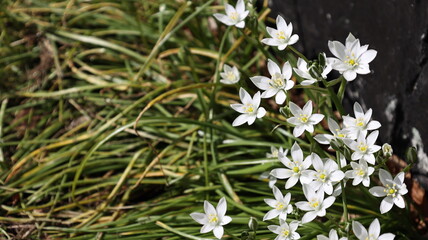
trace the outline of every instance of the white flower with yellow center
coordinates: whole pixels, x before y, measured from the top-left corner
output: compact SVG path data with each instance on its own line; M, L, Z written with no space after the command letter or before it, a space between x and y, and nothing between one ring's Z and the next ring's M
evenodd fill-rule
M390 174L387 170L379 169L379 177L381 182L383 186L372 187L369 191L371 194L377 197L386 197L382 201L380 207L380 211L382 214L388 212L392 208L394 204L400 208L405 208L405 203L402 195L405 195L408 191L406 186L404 183L404 172L401 172L395 176L394 180Z
M300 37L296 34L292 35L293 27L291 21L289 25L287 25L286 21L282 17L278 15L276 19L276 21L277 29L272 28L270 27L266 27L266 29L271 38L266 38L262 40L262 44L263 43L270 46L277 46L279 50L284 50L288 45L292 45L298 41Z
M345 145L346 143L350 149L354 151L351 156L352 161L353 160L358 160L362 159L366 161L371 164L375 164L375 160L374 153L375 153L381 149L381 147L375 144L379 134L379 131L374 131L368 135L366 140L366 134L362 133L359 134L357 140L355 141L345 141Z
M284 196L282 194L280 190L275 186L273 186L273 192L275 199L264 199L264 200L269 206L273 208L273 209L267 212L263 218L263 221L272 219L278 216L280 220L284 220L285 221L287 217L287 214L292 213L293 209L292 205L290 203L291 195L292 194L288 193Z
M238 0L238 1L235 8L233 6L229 4L225 4L225 8L226 14L214 13L214 17L221 22L229 26L235 25L235 26L239 28L243 28L245 27L245 23L244 19L246 18L249 13L249 11L245 9L245 5L243 0Z
M359 163L353 162L350 163L352 168L352 170L350 170L346 171L345 176L350 179L354 179L353 180L352 184L355 186L361 183L366 187L369 187L370 183L370 174L371 176L374 171L374 167L369 167L366 161L364 160L360 160Z
M224 84L236 84L240 79L240 74L236 66L230 67L229 65L225 64L224 65L224 72L220 73L220 76L223 78L219 81Z
M357 221L353 221L352 224L353 231L358 240L393 240L395 237L395 235L391 233L387 233L380 235L381 227L380 229L380 224L377 218L370 224L368 231L367 230L362 224Z
M343 179L345 175L341 170L340 171L336 162L328 158L324 163L321 159L315 152L310 155L312 160L312 164L315 170L310 170L313 181L309 184L314 190L318 191L322 191L329 195L333 194L333 184L337 183Z
M309 155L303 162L303 153L300 147L297 143L294 143L291 149L291 153L293 161L292 161L282 154L279 154L278 159L288 168L277 168L272 170L270 174L276 178L281 179L288 179L284 188L288 189L294 186L299 180L302 184L306 183L306 184L311 182L310 173L308 169L311 165L311 159Z
M300 58L299 58L297 62L297 68L293 68L297 75L304 79L303 80L300 84L305 86L306 85L311 85L316 82L318 81L318 79L313 77L310 73L311 69L309 66L309 69L307 63L304 59ZM325 79L327 78L327 74L332 70L331 65L329 61L327 61L321 74L321 77Z
M324 198L324 191L315 191L311 186L307 184L303 184L303 191L307 201L300 201L295 204L298 208L304 211L308 211L304 215L302 219L302 224L307 223L313 221L317 216L322 217L326 215L326 209L330 207L335 201L335 197L331 196L325 199Z
M363 133L367 134L368 130L375 130L381 127L381 126L380 122L373 120L371 120L372 113L372 109L369 109L365 114L361 106L358 102L355 102L353 107L354 111L355 118L353 117L347 116L343 116L343 122L345 127L349 132L350 138L354 139L358 136L359 132L363 132Z
M328 237L321 235L317 235L317 240L339 240L338 235L336 230L332 229L331 229L329 233L329 237ZM339 239L341 240L348 240L347 237L343 237L341 238Z
M290 79L292 75L292 68L289 62L284 63L282 70L280 68L275 62L269 59L267 64L269 73L270 73L271 77L270 79L264 76L255 76L250 78L253 83L260 89L264 91L261 96L263 98L269 98L275 95L275 100L277 104L283 104L286 99L286 92L294 86L294 82Z
M274 240L295 240L300 239L300 235L296 231L299 225L299 221L293 221L289 223L291 224L287 224L287 222L280 220L280 226L276 225L269 225L268 228L269 230L278 235Z
M329 41L328 46L331 52L336 58L328 58L332 63L332 68L340 72L344 77L348 81L352 81L356 78L357 74L366 74L370 73L369 63L376 57L378 51L372 50L368 50L368 45L361 46L359 39L357 39L350 33L347 38L345 45L337 41Z
M256 93L253 98L242 88L240 88L239 94L242 104L231 104L230 106L236 111L242 114L236 118L232 124L234 126L238 126L244 124L246 121L249 125L253 124L256 119L257 118L261 118L266 114L266 110L262 107L260 107L261 98L260 96L260 92Z
M351 131L347 129L341 129L341 128L338 123L331 118L328 118L328 125L329 129L332 134L319 134L314 137L314 138L318 143L323 144L330 144L332 140L337 139L345 140L346 139L355 139L353 134L351 134Z
M200 231L202 233L206 233L212 231L216 238L221 239L224 233L223 225L225 225L231 222L232 218L228 216L225 216L227 208L227 203L224 197L220 199L218 204L215 209L212 204L207 201L204 201L204 209L205 213L198 213L194 212L189 215L197 222L203 225Z
M293 131L293 135L298 138L305 130L311 133L314 131L314 125L318 124L324 117L324 115L320 114L313 114L312 111L313 107L312 106L312 101L308 101L304 106L302 110L299 106L298 106L292 102L289 103L290 110L293 115L293 117L288 118L286 121L296 126L295 127Z

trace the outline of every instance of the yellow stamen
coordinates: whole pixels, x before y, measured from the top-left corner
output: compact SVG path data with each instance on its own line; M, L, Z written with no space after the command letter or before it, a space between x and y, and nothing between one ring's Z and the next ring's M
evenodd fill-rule
M293 166L293 172L298 173L299 171L299 167L295 166L294 168Z
M308 120L308 116L305 114L300 114L298 118L302 123L306 123Z
M276 205L276 210L280 210L284 208L284 204L280 202L279 201Z

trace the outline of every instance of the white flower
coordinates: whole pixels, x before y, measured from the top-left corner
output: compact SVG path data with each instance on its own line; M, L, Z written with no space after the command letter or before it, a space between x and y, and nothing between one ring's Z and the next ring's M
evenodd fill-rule
M293 221L289 223L291 224L287 224L287 222L283 221L280 220L280 226L276 225L269 225L268 228L269 230L278 235L274 240L296 240L300 238L300 236L296 231L299 225L298 221Z
M277 180L274 176L270 175L270 172L266 171L267 172L263 172L259 177L261 179L268 179L269 183L268 184L270 188L274 188L273 187L277 181Z
M345 141L345 145L346 144L354 151L351 156L352 161L353 160L358 160L362 159L366 161L371 164L375 164L375 160L374 153L380 150L381 148L380 146L376 145L374 145L376 141L379 134L379 132L378 131L374 131L368 135L366 140L366 134L362 133L358 135L357 141L353 141L349 142Z
M353 81L356 77L357 73L360 74L366 74L370 73L369 64L377 55L377 51L373 50L368 50L368 45L361 46L359 39L357 39L350 33L346 40L345 46L341 43L337 41L329 41L328 46L331 52L336 58L330 58L330 61L333 61L332 68L340 72L344 77L348 81Z
M302 219L302 223L310 222L318 216L322 217L326 215L326 209L330 207L335 201L335 197L331 196L325 199L324 198L324 191L315 191L312 187L307 184L303 184L303 191L305 196L308 201L301 201L294 204L300 209L306 212Z
M364 160L360 160L358 164L354 162L350 163L353 170L350 170L346 171L345 176L350 179L354 179L352 183L355 186L361 183L362 182L365 187L369 187L370 183L370 175L374 172L374 168L372 167L368 167L368 163Z
M303 153L300 147L297 143L294 143L291 149L291 153L293 161L290 161L285 155L279 154L279 160L288 168L277 168L272 170L270 174L277 178L282 179L288 178L288 179L284 188L288 189L292 187L300 180L301 184L306 183L306 184L311 182L310 173L308 169L311 164L311 159L309 155L303 162Z
M379 169L379 176L380 180L384 187L380 186L372 187L369 191L371 194L377 197L386 197L382 201L380 207L380 211L382 214L388 212L392 208L394 204L400 208L405 208L405 203L402 195L405 195L408 191L406 186L404 183L404 172L401 172L395 176L394 180L390 174L387 170Z
M382 145L382 150L384 158L385 157L391 157L393 153L393 150L391 145L387 143L386 143Z
M269 98L275 95L275 100L277 104L283 104L286 99L286 92L294 86L294 82L290 79L292 75L292 68L289 62L284 63L281 71L280 67L273 61L268 58L268 70L271 76L270 80L268 77L260 76L255 76L250 78L253 83L260 89L264 91L261 96L263 98Z
M393 240L395 237L395 235L391 233L387 233L380 235L380 224L377 218L370 224L368 231L366 229L362 224L357 221L353 221L352 224L353 231L356 237L360 240Z
M381 127L381 125L378 121L372 120L371 121L372 109L369 109L365 114L361 106L358 102L355 102L353 107L354 109L355 118L348 116L344 116L343 115L344 125L349 132L352 137L351 136L349 137L355 139L358 135L359 132L362 132L366 134L368 130L375 130Z
M220 76L223 78L219 81L222 83L225 84L233 84L237 83L240 79L240 74L236 66L233 66L233 68L226 64L224 64L224 72L220 73Z
M342 180L345 176L343 172L339 169L337 163L330 159L327 159L324 163L321 159L315 152L310 155L312 160L312 164L315 170L310 170L314 181L309 184L314 190L318 191L322 191L329 195L333 194L333 184L338 182Z
M267 153L266 156L268 158L278 158L279 153L284 154L282 155L287 155L288 151L288 149L285 149L285 150L281 147L278 149L272 146L271 147L271 153Z
M298 106L292 102L289 103L290 110L293 115L293 117L288 118L287 121L295 126L294 131L293 129L293 134L295 137L299 137L305 130L311 133L314 131L314 125L319 123L324 117L324 115L320 114L312 114L312 101L308 101L304 106L302 110L299 106Z
M337 233L337 231L333 229L331 229L329 233L329 237L326 237L322 235L317 235L317 240L339 240ZM343 237L341 238L339 239L341 240L347 240L347 237Z
M299 58L297 62L297 68L293 68L296 73L297 74L302 78L305 80L301 82L301 85L310 85L318 81L316 77L315 79L310 73L311 69L311 67L308 68L307 63L304 59L300 58ZM330 65L329 61L327 61L322 73L321 72L321 76L325 79L327 78L327 75L332 69Z
M238 126L244 124L246 121L249 125L253 124L256 118L261 118L266 114L266 110L262 107L259 107L261 101L260 92L256 93L253 98L242 88L241 87L239 93L242 104L231 104L230 106L236 111L242 114L236 118L232 124L234 126Z
M329 116L328 121L328 125L330 132L334 135L328 134L319 134L314 137L314 138L318 143L323 144L330 144L331 141L335 139L356 139L354 138L350 138L354 136L352 134L351 136L349 129L341 129L338 123L331 118Z
M284 196L282 194L280 190L275 186L273 186L273 193L275 197L275 201L274 199L264 199L265 203L274 208L266 213L263 219L263 221L272 219L278 216L280 220L284 220L285 221L287 217L287 214L291 213L293 209L292 205L290 203L291 195L292 194L288 193Z
M243 28L245 27L245 23L244 19L246 18L249 13L249 11L245 9L245 5L243 0L238 0L237 5L236 3L236 8L229 4L225 4L225 7L226 15L224 14L214 13L214 17L221 22L229 26L235 25L235 26L239 28Z
M222 238L224 231L223 226L231 222L232 218L225 215L227 209L227 205L224 197L219 200L219 203L215 209L212 204L207 201L204 201L204 209L205 213L198 213L194 212L189 215L197 222L203 225L200 231L202 233L206 233L212 231L217 238L220 239Z
M296 34L292 34L293 27L291 21L289 25L288 26L286 22L281 16L277 15L276 21L277 29L266 27L266 29L271 38L266 38L262 40L262 44L263 43L270 46L277 46L279 50L284 50L288 45L292 45L298 41L300 37Z

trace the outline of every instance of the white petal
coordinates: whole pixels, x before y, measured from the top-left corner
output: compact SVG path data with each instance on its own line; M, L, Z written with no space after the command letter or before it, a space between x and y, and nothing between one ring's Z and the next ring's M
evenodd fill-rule
M292 74L292 68L289 62L287 62L289 61L285 62L282 68L282 73L287 80L291 78Z
M348 81L353 81L356 77L357 75L355 71L353 70L348 70L343 73L344 78Z
M242 114L240 115L233 121L232 126L237 127L235 126L239 126L245 123L246 122L247 122L249 116L247 115L249 114Z
M331 140L335 138L331 135L327 134L319 134L314 137L314 138L318 143L323 144L330 144Z
M370 121L367 125L367 129L370 130L375 130L381 127L381 126L380 122L376 121Z
M268 70L271 76L273 76L277 73L281 73L281 69L279 67L275 62L270 59L268 59L268 65L267 63Z
M272 219L276 217L280 214L280 211L276 210L277 209L273 209L269 211L264 215L263 220L263 221Z
M231 222L232 220L233 219L229 216L223 216L222 220L221 225L225 225Z
M370 187L369 191L373 196L378 197L383 197L387 195L385 191L384 192L385 188L380 186L376 186L371 188Z
M242 103L245 104L251 104L252 100L251 96L250 95L245 89L241 87L239 91L239 95Z
M223 196L219 201L219 202L216 208L217 214L219 218L222 218L225 214L227 209L227 205L226 200Z
M373 220L369 227L368 232L369 235L373 235L373 238L377 238L379 236L381 228L380 230L380 224L378 219L377 218Z
M299 40L299 36L296 34L295 34L291 36L288 42L289 45L293 45L295 43Z
M331 196L327 198L323 201L322 205L322 209L323 207L324 209L328 208L335 202L336 198L332 196Z
M288 189L294 186L297 182L299 178L297 176L293 176L289 178L286 183L285 188Z
M395 205L399 207L400 208L404 208L405 206L405 202L402 196L400 195L399 195L395 197L394 200Z
M211 224L207 224L203 225L203 226L200 231L202 233L206 233L212 231L214 229L215 225Z
M217 214L217 213L215 209L212 204L205 200L204 203L204 210L207 215L213 214Z
M303 216L302 221L303 224L306 223L310 222L314 220L316 218L317 214L315 211L310 211L312 212L308 212Z
M287 25L285 21L282 16L278 15L276 19L276 23L278 30L282 30L287 29Z
M250 79L258 88L262 90L266 90L270 88L269 82L270 80L269 78L262 76L253 76L255 77L250 77Z
M342 171L338 170L336 172L335 170L332 174L331 172L330 179L331 181L336 182L337 182L343 179L345 175Z
M247 116L247 121L248 125L252 125L256 119L257 118L256 115L247 115L248 117Z
M385 186L391 182L392 181L393 181L391 174L387 171L383 169L379 169L379 176L380 180L384 186Z
M386 234L381 234L383 235L379 236L378 240L394 240L395 236L394 234L390 233L384 233Z
M239 13L243 13L245 10L245 5L243 0L238 0L237 4L236 5L236 11Z
M234 22L227 16L223 14L215 13L213 16L219 21L229 26L234 25Z
M297 143L298 142L295 142L292 147L291 150L291 155L294 162L302 162L303 160L303 153L300 147Z
M273 176L280 179L285 179L291 177L293 175L293 171L288 169L282 168L276 168L278 169L274 169L269 173Z
M245 26L245 22L243 21L241 21L237 23L234 25L238 28L244 28Z
M192 218L193 219L197 222L201 224L204 224L208 223L208 219L206 215L207 214L199 213L193 212L195 213L191 213L190 215Z
M370 63L376 56L377 55L377 51L373 50L369 50L365 52L360 56L360 62L363 63Z
M218 237L216 238L221 239L224 233L224 230L222 226L216 226L213 231L215 237Z
M262 118L264 115L265 117L266 111L263 107L260 107L257 111L257 116L256 114L257 118Z
M276 95L275 99L276 103L280 105L283 104L286 99L286 93L282 90L280 90Z
M322 114L312 114L309 119L309 120L311 123L312 124L318 124L324 117L324 115Z
M304 114L309 115L307 116L311 116L312 114L313 109L312 105L312 101L310 99L304 106L302 110Z
M314 209L309 205L309 203L305 201L304 201L300 201L295 203L296 207L304 211L310 211Z
M302 109L297 105L294 103L290 101L289 106L291 113L295 116L300 116L298 115L302 113Z
M390 197L385 197L382 201L380 206L380 210L381 214L383 214L389 211L390 211L394 204L392 203L394 202L392 198Z
M352 228L355 235L358 239L363 239L367 237L368 235L367 231L362 224L357 221L353 221L352 224Z
M372 145L375 143L378 137L379 133L379 131L375 130L377 131L374 131L367 136L367 145L371 146Z

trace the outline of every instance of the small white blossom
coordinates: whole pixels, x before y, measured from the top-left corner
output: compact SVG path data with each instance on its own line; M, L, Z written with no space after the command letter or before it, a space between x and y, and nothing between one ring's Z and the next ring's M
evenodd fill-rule
M401 172L395 176L394 180L390 174L387 170L379 169L379 177L381 182L383 186L372 187L369 191L371 194L377 197L386 197L382 201L380 207L380 211L382 214L388 212L392 208L394 204L400 208L405 208L405 202L402 196L408 192L406 185L404 183L404 172Z
M249 125L253 124L256 119L257 118L261 118L266 114L266 110L262 107L260 107L261 98L260 96L260 92L256 93L253 98L242 88L240 88L239 94L242 104L231 104L230 106L236 111L242 114L236 118L232 124L234 126L238 126L244 124L246 121Z
M284 197L282 194L280 190L275 186L273 186L273 192L275 199L264 199L265 203L267 204L274 209L271 210L267 212L263 218L263 221L272 219L278 216L280 220L284 220L285 221L287 217L287 214L291 213L293 210L293 208L291 204L290 205L291 193L287 193Z
M381 231L379 220L376 218L370 225L368 231L367 230L362 224L357 221L353 221L352 224L353 231L356 237L360 240L393 240L395 237L395 235L391 233L387 233L380 235L380 231Z
M338 235L336 230L332 229L331 229L329 233L329 237L326 237L322 235L317 235L317 240L339 240ZM341 238L339 239L341 240L347 240L347 237L343 237Z
M332 134L319 134L314 137L314 138L318 143L323 144L330 144L332 140L337 139L342 139L340 140L349 139L356 139L351 137L353 137L353 135L351 135L349 130L345 128L346 129L341 129L338 123L331 118L328 118L328 125L329 129Z
M270 79L266 77L262 76L255 76L250 78L253 83L260 89L264 91L261 96L263 98L269 98L275 95L275 100L277 104L283 104L286 99L286 92L294 86L294 82L290 79L292 75L292 68L289 62L284 63L282 70L280 68L275 62L269 59L267 64L269 73L272 77Z
M313 107L312 106L312 101L308 101L304 106L302 110L299 106L298 106L292 102L289 103L290 110L293 115L293 117L288 118L286 121L296 126L295 127L293 131L293 135L298 138L305 130L311 133L314 131L314 125L319 123L324 117L324 115L315 113L313 115L312 111Z
M312 221L318 216L322 217L326 215L326 209L330 207L335 201L335 197L331 196L325 199L324 198L324 191L315 191L311 186L307 184L303 184L303 191L305 196L308 201L300 201L295 204L298 208L304 211L308 211L304 215L302 219L302 223L307 223Z
M365 114L361 106L358 102L355 102L353 107L354 109L355 118L348 116L343 116L343 120L344 125L346 128L350 133L350 138L351 138L355 139L358 135L360 131L366 134L368 130L375 130L381 127L381 126L380 122L373 120L371 120L372 113L372 109L369 109Z
M288 151L288 149L285 149L285 150L281 147L278 149L272 146L271 147L271 153L267 153L266 156L268 158L278 158L279 153L284 154L282 155L287 155Z
M306 85L311 85L316 82L318 81L318 79L313 77L310 73L311 69L311 67L308 68L307 62L303 59L299 58L297 62L297 68L293 68L297 75L298 75L305 80L300 83L300 84L305 86ZM321 77L325 79L327 78L327 75L332 69L330 65L329 61L327 61L322 73L321 72Z
M333 194L333 184L338 182L342 180L345 176L343 172L339 168L336 162L328 158L324 163L321 159L315 152L310 155L312 160L312 164L315 170L310 170L312 177L314 181L309 184L314 190L318 191L322 191L329 195Z
M223 225L225 225L231 222L232 218L228 216L225 216L227 208L227 203L224 197L220 199L218 204L215 209L212 204L207 201L204 201L204 209L205 213L198 213L194 212L189 215L197 222L203 225L200 231L202 233L206 233L212 231L216 238L221 239L224 233Z
M357 74L366 74L370 73L369 64L377 55L377 51L373 50L368 50L368 45L361 46L359 39L357 39L350 33L347 38L345 45L337 41L329 41L328 46L331 52L336 58L330 58L330 61L332 61L332 68L340 72L344 77L348 81L352 81L356 78Z
M308 169L311 165L311 159L309 155L303 162L303 153L300 147L297 143L294 143L291 149L291 153L293 161L290 161L285 155L279 154L279 160L288 168L277 168L272 170L270 174L275 177L279 179L284 179L288 178L286 183L285 188L288 189L294 186L299 180L302 184L306 183L306 184L311 182L310 173Z
M223 78L219 81L224 84L236 84L240 79L240 73L236 67L237 66L230 67L229 65L225 64L224 65L224 72L220 73L220 76Z
M263 172L259 177L261 179L268 179L269 183L268 184L270 188L274 188L273 187L277 181L277 178L273 177L275 176L270 175L270 172L266 171L267 172Z
M281 16L277 15L276 21L277 29L266 27L266 29L271 38L266 38L262 40L262 44L263 43L270 46L277 46L279 50L284 50L288 45L292 45L298 41L300 37L296 34L292 34L293 29L291 21L289 25L288 26L286 22Z
M225 4L225 8L226 14L214 13L214 17L221 22L229 26L235 25L235 26L239 28L243 28L245 27L245 23L244 19L246 18L249 13L249 11L245 9L245 5L243 0L238 0L238 1L235 8L233 6L229 4Z
M359 134L357 140L355 141L345 141L345 145L346 143L350 149L354 151L351 156L352 161L353 160L358 160L362 159L366 161L371 164L375 164L375 160L374 153L380 150L381 146L375 145L375 143L378 137L379 133L378 131L374 131L368 135L366 140L366 135L363 133Z
M278 235L274 240L296 240L300 238L300 235L296 231L299 225L298 221L293 221L289 223L291 224L287 224L287 222L283 221L280 220L280 226L276 225L269 225L268 228L269 230Z
M355 186L361 183L362 182L365 187L369 187L370 183L370 174L371 176L374 171L374 167L369 167L366 161L364 160L360 160L359 163L352 162L350 163L352 168L352 170L350 170L346 171L345 176L350 179L354 179L352 183Z
M387 143L386 143L382 145L382 150L384 158L385 157L391 157L393 153L393 150L391 145Z

